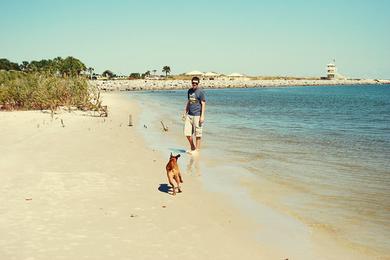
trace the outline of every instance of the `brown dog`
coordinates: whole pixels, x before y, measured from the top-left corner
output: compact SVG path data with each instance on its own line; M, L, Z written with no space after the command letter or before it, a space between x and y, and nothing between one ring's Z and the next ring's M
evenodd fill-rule
M180 183L183 183L182 177L177 163L177 160L180 156L180 154L176 155L178 156L173 156L171 152L169 162L167 163L166 168L168 180L170 184L172 187L173 192L172 195L176 195L176 187L178 190L178 192L182 192L180 187ZM173 181L175 181L177 185L177 187L174 186Z

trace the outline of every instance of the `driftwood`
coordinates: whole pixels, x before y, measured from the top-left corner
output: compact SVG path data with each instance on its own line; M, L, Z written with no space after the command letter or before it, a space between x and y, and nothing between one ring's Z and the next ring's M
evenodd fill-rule
M164 121L160 121L162 125L164 131L167 132L168 130L168 126L165 126L163 122Z
M130 115L129 113L129 122L128 126L133 126L132 117L131 113Z
M102 117L108 117L108 109L106 105L105 106L101 106L99 112L99 116Z

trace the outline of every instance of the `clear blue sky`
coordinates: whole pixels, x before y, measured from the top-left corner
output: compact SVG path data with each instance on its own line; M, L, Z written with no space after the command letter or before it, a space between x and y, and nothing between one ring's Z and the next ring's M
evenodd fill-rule
M0 56L18 62L25 60L71 56L79 58L98 72L109 69L118 74L126 74L156 69L160 72L164 65L170 65L173 75L192 70L213 71L225 73L237 72L253 75L278 75L319 76L325 74L325 65L335 57L340 73L351 77L390 78L390 1L382 0L363 1L331 0L284 0L198 1L175 0L157 1L86 0L82 1L70 0L26 0L10 1L0 0Z

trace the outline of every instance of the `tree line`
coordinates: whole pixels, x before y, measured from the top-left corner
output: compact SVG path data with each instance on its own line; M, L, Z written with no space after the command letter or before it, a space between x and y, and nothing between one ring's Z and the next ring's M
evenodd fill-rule
M56 75L56 74L64 77L67 76L78 76L84 71L93 71L92 67L87 69L87 68L83 62L78 59L71 56L69 56L64 59L61 57L57 57L53 59L43 59L38 61L34 60L30 62L24 61L20 64L10 61L5 58L0 58L0 70L4 70L8 71L13 70L13 71L32 72L42 72L51 74Z
M141 73L135 72L137 73L130 73L129 77L127 78L132 79L143 79L152 76L152 71L153 73L154 77L157 71L158 70L151 70L153 71L148 70L147 72ZM164 66L161 71L165 73L165 77L168 77L168 74L170 74L171 70L170 66ZM103 72L102 75L107 77L110 78L115 77L115 74L108 70L107 70Z
M83 62L76 58L69 56L64 59L61 57L57 57L53 59L47 59L29 61L24 61L19 64L15 62L10 61L5 58L0 58L0 70L10 71L35 72L42 72L65 77L66 76L79 76L83 72L88 73L91 80L93 75L94 70L91 66L87 68ZM130 73L129 76L130 79L142 79L146 77L150 77L152 74L150 70L149 70L144 73ZM105 70L101 75L108 78L113 78L117 75L110 70ZM167 78L171 71L170 66L164 66L162 70ZM152 70L153 74L156 74L157 70Z

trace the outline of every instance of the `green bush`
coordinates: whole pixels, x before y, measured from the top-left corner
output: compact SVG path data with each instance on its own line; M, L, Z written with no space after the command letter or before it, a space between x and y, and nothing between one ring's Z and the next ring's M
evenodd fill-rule
M97 109L96 104L100 105L100 101L96 100L97 94L97 90L89 87L85 78L79 77L59 77L48 74L36 73L27 73L15 71L0 71L0 108L7 110L15 110L13 109L24 110L49 109L53 110L61 106L74 106L80 109Z

